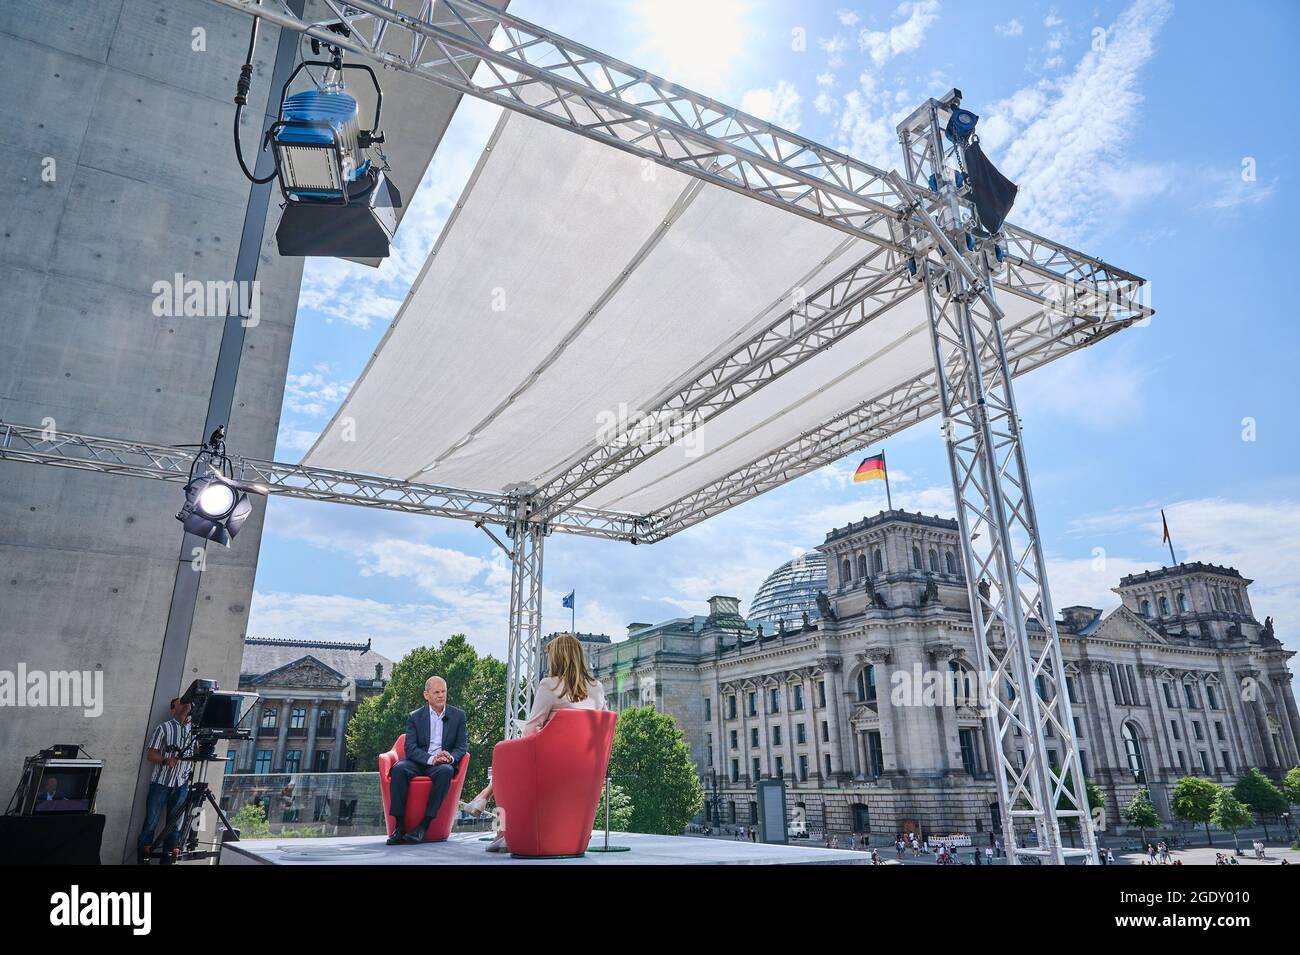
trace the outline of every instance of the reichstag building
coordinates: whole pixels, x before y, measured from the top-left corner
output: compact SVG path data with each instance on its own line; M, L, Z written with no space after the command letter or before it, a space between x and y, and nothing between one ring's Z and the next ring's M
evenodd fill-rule
M822 546L774 570L742 616L738 597L713 596L706 614L631 627L625 640L583 634L593 665L616 709L649 704L674 716L686 736L707 795L703 821L714 825L745 824L756 819L755 781L783 777L790 807L801 811L811 828L891 837L899 831L986 833L1000 831L988 741L974 695L949 697L929 705L891 705L894 674L942 671L971 686L978 662L955 521L892 510L829 532ZM1184 563L1122 578L1114 589L1122 605L1107 612L1084 606L1065 607L1058 624L1085 774L1107 794L1107 828L1123 828L1119 813L1141 785L1149 786L1161 817L1168 821L1170 789L1183 774L1199 774L1226 785L1252 765L1275 778L1299 763L1300 725L1286 651L1274 635L1271 618L1259 623L1250 604L1249 581L1233 568L1201 563Z

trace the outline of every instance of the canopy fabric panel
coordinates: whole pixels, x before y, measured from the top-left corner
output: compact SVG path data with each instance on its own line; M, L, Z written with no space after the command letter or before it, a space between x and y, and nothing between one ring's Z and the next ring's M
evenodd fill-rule
M506 113L485 150L458 207L373 359L303 463L446 486L503 492L522 484L540 487L595 451L610 428L624 429L744 342L794 303L876 249L873 244L516 113ZM862 328L707 421L683 442L661 451L599 488L583 505L647 515L734 471L863 401L933 370L923 295L913 295ZM1027 319L1038 306L1013 296L1000 297L1010 323Z

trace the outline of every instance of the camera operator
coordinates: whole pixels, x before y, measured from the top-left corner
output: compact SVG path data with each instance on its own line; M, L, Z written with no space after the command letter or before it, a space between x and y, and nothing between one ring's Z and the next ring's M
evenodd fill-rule
M137 863L146 864L153 846L159 824L174 816L174 823L165 836L162 864L170 864L173 860L172 853L178 846L183 817L179 812L187 797L190 764L184 757L190 754L192 730L189 724L191 705L177 697L170 702L170 718L158 724L151 735L146 757L154 766L149 784L144 825L137 842Z

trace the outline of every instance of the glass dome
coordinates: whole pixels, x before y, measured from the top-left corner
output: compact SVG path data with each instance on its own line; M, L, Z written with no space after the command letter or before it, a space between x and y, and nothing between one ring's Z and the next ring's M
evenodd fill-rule
M758 590L749 608L747 619L754 623L761 623L768 634L777 628L778 619L784 619L787 627L798 626L802 620L802 614L806 611L812 621L820 618L816 598L818 593L827 589L828 579L825 557L821 552L811 551L783 564L770 574Z

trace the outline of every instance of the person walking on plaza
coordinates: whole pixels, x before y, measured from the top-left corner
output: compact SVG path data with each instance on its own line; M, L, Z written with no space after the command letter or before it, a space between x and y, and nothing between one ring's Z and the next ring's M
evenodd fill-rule
M991 865L993 864L994 856L994 852L993 847L989 846L984 849L986 864Z
M1106 851L1107 864L1111 865L1115 865L1116 861L1112 851L1108 848Z

